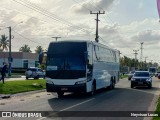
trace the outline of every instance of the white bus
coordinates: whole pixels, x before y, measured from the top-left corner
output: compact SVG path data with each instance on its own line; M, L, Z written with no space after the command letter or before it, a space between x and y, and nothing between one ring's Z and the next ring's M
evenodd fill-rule
M70 40L66 41L51 42L48 48L47 54L46 69L46 88L47 92L57 92L58 96L63 96L64 92L86 93L90 93L92 96L96 90L103 88L108 88L112 89L116 86L115 85L119 80L119 51L108 47L98 43L89 41L68 41Z

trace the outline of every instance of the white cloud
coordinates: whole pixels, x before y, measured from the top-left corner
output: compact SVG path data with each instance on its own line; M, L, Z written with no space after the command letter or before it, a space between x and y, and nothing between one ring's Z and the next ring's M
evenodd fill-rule
M97 0L89 1L91 0L87 0L84 2L74 4L71 8L71 12L72 11L76 13L88 14L88 11L92 11L103 10L107 10L109 12L112 7L115 0Z
M133 49L140 49L140 42L144 42L144 48L147 53L144 52L144 55L152 54L159 49L160 45L159 39L160 37L160 31L158 31L159 27L158 19L154 17L150 18L144 14L141 15L146 19L141 20L141 21L132 14L132 17L134 17L134 21L130 22L131 20L130 15L126 14L127 12L125 14L121 13L120 7L128 6L125 10L130 6L124 3L123 4L124 6L121 5L121 0L88 0L84 1L76 0L75 1L79 2L77 3L72 0L68 0L67 2L63 0L49 0L45 1L39 0L31 0L29 1L52 13L48 17L46 16L10 0L4 1L6 0L1 0L0 17L0 26L3 25L8 26L12 26L12 27L21 21L23 21L23 24L16 26L15 31L21 34L28 39L28 40L20 36L13 31L12 33L15 37L12 43L13 47L12 48L13 50L17 50L24 44L28 44L31 48L33 52L37 45L41 45L46 49L49 43L49 42L54 40L51 36L61 36L61 39L86 39L95 40L95 20L96 16L90 15L89 11L91 10L94 12L98 11L94 7L102 11L101 7L107 12L106 14L100 15L99 30L99 34L103 39L102 41L100 37L100 42L106 45L119 50L125 54L129 54L129 57L134 57ZM152 8L147 8L146 3L134 1L130 1L130 5L135 4L133 5L138 5L139 8L146 8L152 11ZM109 15L113 22L107 22L107 24L105 19L108 12L113 14L109 14ZM8 35L8 30L0 31L0 34L4 34ZM116 22L119 23L120 18L124 18L123 24L116 24ZM59 17L57 21L54 18ZM107 21L111 20L107 18Z
M143 4L144 6L143 2L140 2L138 5L138 6L139 9L143 8Z

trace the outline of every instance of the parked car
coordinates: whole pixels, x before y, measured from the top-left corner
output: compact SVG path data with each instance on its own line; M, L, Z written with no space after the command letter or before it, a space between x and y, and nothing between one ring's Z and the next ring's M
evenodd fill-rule
M160 75L160 71L159 71L155 73L155 77L158 77Z
M152 78L149 72L147 71L135 71L135 72L131 80L131 88L135 87L136 85L136 87L139 86L147 86L149 88L153 87L152 86Z
M130 79L132 78L135 71L130 71L128 75L128 80L132 80Z
M45 78L45 70L44 72L41 68L35 67L31 67L27 69L25 73L26 79L31 78L37 79L41 78Z

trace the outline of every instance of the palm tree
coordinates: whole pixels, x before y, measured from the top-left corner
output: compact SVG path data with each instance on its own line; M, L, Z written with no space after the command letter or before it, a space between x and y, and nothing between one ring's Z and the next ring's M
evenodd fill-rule
M33 52L29 49L31 48L26 44L22 46L19 50L21 52Z
M6 50L9 46L9 40L6 39L9 38L4 35L6 34L2 35L1 34L0 43L0 48L2 48L1 51L4 51L5 48Z
M40 53L44 51L42 47L43 46L37 46L35 51L36 53Z

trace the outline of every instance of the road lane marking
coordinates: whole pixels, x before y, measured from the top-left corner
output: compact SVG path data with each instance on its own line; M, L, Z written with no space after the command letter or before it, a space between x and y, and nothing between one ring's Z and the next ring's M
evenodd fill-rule
M48 117L43 117L36 120L42 120Z
M74 105L61 110L59 111L64 111L72 108L80 105L88 102L94 100L92 99L96 99L94 98L87 100L80 103Z
M77 104L71 106L63 109L58 112L60 112L73 108L88 102L94 100L96 98L92 98L90 99ZM42 120L48 117L43 117L36 120Z

